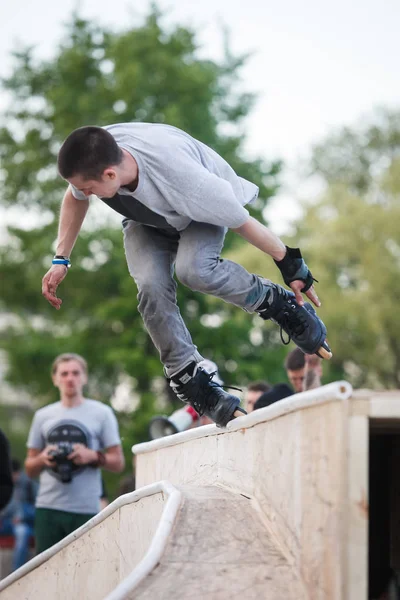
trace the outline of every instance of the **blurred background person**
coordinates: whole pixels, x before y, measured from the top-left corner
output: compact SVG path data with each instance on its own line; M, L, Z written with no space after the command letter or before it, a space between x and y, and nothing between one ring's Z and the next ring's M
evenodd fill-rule
M32 477L40 476L39 487L36 503L35 528L37 553L42 552L85 523L100 511L101 485L101 468L114 472L120 472L125 468L117 420L112 409L103 403L83 397L83 388L87 382L87 364L84 358L76 354L70 353L57 356L52 367L52 379L60 394L60 401L42 408L35 413L27 443L28 451L25 466L27 474Z
M271 386L268 382L261 380L249 383L246 390L244 402L245 410L249 413L254 410L254 406L260 396L271 389Z
M15 541L13 555L12 569L15 570L27 562L29 555L30 542L34 532L35 502L37 491L37 483L30 479L21 468L21 464L19 460L14 458L11 462L14 487L13 493L10 501L0 514L0 535L6 535L13 536Z
M319 356L315 355L305 355L305 364L304 381L303 386L304 390L314 389L320 387L322 384L321 380L323 372L322 360Z
M259 410L257 409L263 408L272 404L289 396L293 395L293 391L288 384L284 383L280 383L275 385L270 389L262 394L254 404L254 410Z
M2 430L0 428L0 511L7 505L11 498L14 486L13 482L11 464L9 442Z
M288 379L295 393L303 392L303 386L305 375L305 354L297 347L287 354L284 364Z
M298 348L296 348L287 354L284 364L287 376L294 391L296 393L311 389L314 389L322 385L321 381L322 375L322 359L315 354L313 355L306 355Z

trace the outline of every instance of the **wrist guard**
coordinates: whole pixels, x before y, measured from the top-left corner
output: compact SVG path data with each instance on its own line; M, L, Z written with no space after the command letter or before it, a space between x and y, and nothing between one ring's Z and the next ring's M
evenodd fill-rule
M285 284L290 287L290 283L296 280L300 280L304 282L306 286L300 291L305 292L312 286L314 281L318 281L313 276L302 257L300 250L297 248L290 248L286 246L287 250L285 257L280 261L274 261L280 270Z

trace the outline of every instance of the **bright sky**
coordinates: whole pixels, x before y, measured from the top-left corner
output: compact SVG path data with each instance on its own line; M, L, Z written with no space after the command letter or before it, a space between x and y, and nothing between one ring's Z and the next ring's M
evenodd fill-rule
M270 159L283 158L287 164L285 176L286 186L272 204L267 214L277 234L283 232L288 221L296 212L296 202L290 198L296 195L298 182L295 176L297 161L307 156L312 145L336 127L354 122L367 115L377 106L400 107L399 48L400 2L395 0L338 0L327 2L323 0L283 0L272 2L268 0L203 0L197 3L186 0L160 0L157 6L168 10L168 21L193 26L198 32L204 55L219 57L221 52L220 22L226 24L231 32L232 49L237 52L249 51L254 53L243 73L244 89L259 93L259 102L248 121L248 152ZM82 0L78 3L74 0L15 0L3 4L0 25L0 75L7 74L11 67L10 52L19 43L37 46L38 57L51 56L63 33L63 25L78 5L80 15L121 30L148 12L149 1L143 0ZM0 109L5 104L0 91Z

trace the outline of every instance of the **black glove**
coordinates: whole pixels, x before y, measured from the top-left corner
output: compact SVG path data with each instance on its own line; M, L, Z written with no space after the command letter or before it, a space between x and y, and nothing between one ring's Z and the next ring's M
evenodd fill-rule
M300 291L305 292L310 289L316 279L315 280L303 259L300 250L297 248L290 248L286 246L287 250L285 257L280 261L274 261L280 270L285 284L290 287L290 283L296 280L300 280L304 282L306 286Z

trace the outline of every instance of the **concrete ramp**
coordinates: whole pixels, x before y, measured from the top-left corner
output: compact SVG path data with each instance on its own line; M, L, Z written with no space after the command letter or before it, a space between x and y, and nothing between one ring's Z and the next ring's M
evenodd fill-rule
M70 536L36 558L0 583L0 600L68 600L72 597L94 600L151 599L178 599L209 598L220 600L230 597L296 600L305 597L304 589L297 578L293 567L274 543L267 531L257 502L245 496L216 486L205 487L183 486L179 490L164 480L122 497Z
M299 599L343 599L347 565L345 560L347 530L352 524L349 513L352 507L348 503L348 458L352 387L346 382L339 382L287 398L272 405L230 422L225 431L211 425L132 447L136 457L136 480L140 486L163 478L178 486L221 486L254 499L260 508L268 536L292 568L292 581L301 581L304 587ZM360 470L353 479L358 501L365 496L367 483ZM353 569L358 569L360 561L366 560L363 555L356 558ZM265 596L278 600L285 596ZM366 519L365 514L361 514L362 524ZM365 598L362 594L351 598ZM230 597L228 584L226 598Z
M60 542L39 555L22 567L0 582L0 600L68 600L75 598L86 600L102 600L110 593L129 575L135 577L131 581L133 585L147 575L157 564L171 531L181 504L181 494L176 488L167 482L158 482L119 498L87 523Z
M352 600L383 597L381 574L400 571L400 486L398 482L398 466L400 459L400 392L353 391L348 382L337 382L314 390L297 394L251 414L234 420L223 431L212 424L134 447L138 490L118 499L79 530L23 567L0 583L0 600L69 600L74 597L86 600L159 599L164 600L254 598L270 600Z
M216 487L182 487L183 502L172 533L157 567L138 584L132 586L129 576L114 593L109 595L107 600L117 600L124 598L146 600L157 600L177 598L191 600L204 598L218 600L229 598L246 598L278 600L298 600L305 597L305 592L292 567L269 536L256 503L247 497Z

